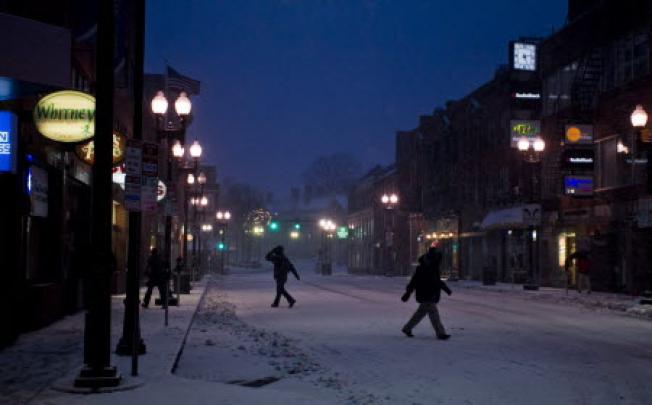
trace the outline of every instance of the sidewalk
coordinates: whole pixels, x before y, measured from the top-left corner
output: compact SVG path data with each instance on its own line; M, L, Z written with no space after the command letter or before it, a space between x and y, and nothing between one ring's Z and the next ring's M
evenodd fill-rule
M596 292L589 294L585 292L580 294L574 289L569 289L567 294L564 288L542 287L539 290L529 291L524 290L522 284L517 284L503 283L499 282L494 285L483 285L481 281L460 280L458 281L449 281L451 288L461 288L516 295L528 299L537 300L562 304L579 306L592 309L600 309L623 312L629 315L652 320L652 305L639 305L640 297L636 297L623 294Z
M53 398L60 396L65 403L67 394L54 392L48 388L62 379L73 380L80 369L83 356L84 313L81 311L40 330L21 335L13 345L0 352L0 403L20 404L27 403L38 403L43 398L48 398L47 403L54 403ZM191 294L181 295L181 307L169 307L169 327L164 327L164 311L159 307L151 305L149 309L140 310L141 333L147 347L147 354L139 357L139 371L144 384L149 379L164 373L169 373L189 324L204 291L204 284L194 285ZM122 333L124 307L123 302L125 295L112 296L112 349L114 349ZM123 377L131 378L130 373L131 358L112 355L112 365L116 366ZM141 299L144 294L145 289L141 289Z
M262 402L295 405L310 403L312 398L301 394L279 391L272 388L253 388L184 378L171 372L195 313L201 304L205 291L210 280L210 275L199 285L195 285L190 295L181 295L181 307L170 307L168 328L164 327L164 311L158 307L141 310L141 333L147 347L147 354L139 357L139 377L130 377L131 358L112 355L112 365L117 366L125 384L133 389L105 393L79 394L62 392L52 389L53 385L72 380L77 375L82 358L83 314L76 314L39 331L21 337L15 345L0 353L3 374L6 363L9 370L14 370L12 376L2 375L1 379L0 403L40 405L94 405L132 403L167 405L215 404L219 403L236 404L249 404ZM112 345L116 344L122 330L123 302L124 296L114 296L113 300ZM214 362L217 368L219 359L205 359ZM6 387L9 378L13 382ZM59 339L62 334L67 339Z

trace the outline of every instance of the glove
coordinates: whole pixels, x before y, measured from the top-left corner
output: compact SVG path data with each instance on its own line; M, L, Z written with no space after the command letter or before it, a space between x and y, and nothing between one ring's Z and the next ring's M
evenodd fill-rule
M408 292L407 292L402 295L401 299L403 302L407 302L408 301L410 297L410 293Z

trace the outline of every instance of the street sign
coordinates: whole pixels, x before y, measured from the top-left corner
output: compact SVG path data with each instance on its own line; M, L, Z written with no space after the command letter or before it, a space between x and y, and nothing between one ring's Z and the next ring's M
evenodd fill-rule
M137 140L127 140L127 145L125 153L125 182L124 186L125 190L124 199L125 207L131 211L141 211L141 195L142 173L142 142Z
M143 144L142 161L142 210L146 212L153 212L157 210L158 194L158 145L155 143L149 143L147 142Z
M13 113L6 111L0 111L0 172L14 173L16 168L16 146L17 132L16 117Z

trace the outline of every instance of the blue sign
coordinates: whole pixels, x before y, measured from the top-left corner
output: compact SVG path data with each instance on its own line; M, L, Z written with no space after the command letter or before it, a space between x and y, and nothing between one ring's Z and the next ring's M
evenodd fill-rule
M13 113L6 111L0 111L0 173L15 173L16 149L16 142L17 132L16 117Z
M571 196L589 196L593 195L594 184L594 180L592 176L565 176L564 181L565 194Z

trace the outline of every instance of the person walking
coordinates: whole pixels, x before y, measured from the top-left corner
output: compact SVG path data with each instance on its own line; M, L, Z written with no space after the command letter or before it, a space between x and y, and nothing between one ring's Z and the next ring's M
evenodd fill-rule
M427 314L429 317L438 339L443 340L450 338L441 322L437 307L442 289L449 295L453 293L448 287L440 278L440 273L439 268L442 257L442 255L436 247L431 247L426 254L419 258L419 264L406 288L406 291L401 298L402 302L407 302L411 296L412 292L416 291L416 300L420 305L412 317L402 329L402 332L408 337L413 337L412 330Z
M585 286L589 295L591 292L591 283L590 276L591 262L588 251L583 249L575 252L568 256L565 262L565 269L568 274L572 262L575 261L576 277L576 286L578 293L582 293L582 287Z
M294 266L285 255L283 246L279 245L270 251L265 257L266 260L272 262L274 266L274 278L276 282L276 296L271 306L272 307L278 307L280 302L281 296L285 297L289 303L289 307L292 308L297 301L286 291L285 286L288 277L288 273L292 272L296 279L301 280Z
M157 248L152 248L151 253L147 261L145 273L148 277L147 286L147 290L142 305L143 308L148 308L154 286L157 287L163 308L165 308L167 301L165 298L168 292L167 286L169 278L167 272L164 270L163 265L159 256Z

